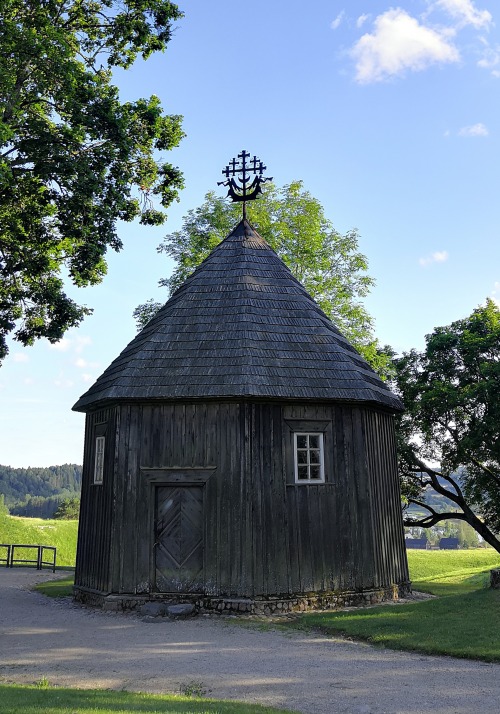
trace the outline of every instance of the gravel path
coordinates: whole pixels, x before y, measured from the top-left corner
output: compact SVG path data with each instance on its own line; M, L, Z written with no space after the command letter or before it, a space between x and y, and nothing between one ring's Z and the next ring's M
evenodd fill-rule
M0 682L34 683L44 676L52 684L61 686L111 688L151 692L179 692L179 686L201 681L212 697L240 700L290 708L308 714L495 714L500 711L500 665L382 650L369 645L315 635L261 631L206 617L183 621L144 622L138 615L107 613L78 606L69 599L55 600L30 591L35 583L62 575L26 569L9 570L2 567L0 571Z

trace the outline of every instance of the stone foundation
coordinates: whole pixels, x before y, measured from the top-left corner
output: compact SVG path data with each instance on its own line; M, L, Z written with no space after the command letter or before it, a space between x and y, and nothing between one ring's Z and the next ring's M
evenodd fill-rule
M411 593L411 583L407 582L397 585L393 585L386 588L344 591L314 592L283 596L254 598L210 597L198 594L182 593L177 594L167 593L156 593L144 595L124 594L104 594L81 587L74 587L75 600L87 605L99 607L108 611L134 610L149 602L162 602L167 604L188 603L194 604L197 613L211 613L233 615L263 615L267 616L314 610L338 609L348 607L363 607L387 601L395 601Z

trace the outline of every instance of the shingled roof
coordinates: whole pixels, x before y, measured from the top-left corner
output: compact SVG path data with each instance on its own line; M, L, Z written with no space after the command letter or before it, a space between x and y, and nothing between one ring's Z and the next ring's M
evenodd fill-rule
M111 400L174 400L209 398L256 398L354 401L382 405L393 410L402 409L400 401L335 327L272 249L247 221L241 221L224 241L220 243L147 325L129 344L72 408L77 411L87 411Z

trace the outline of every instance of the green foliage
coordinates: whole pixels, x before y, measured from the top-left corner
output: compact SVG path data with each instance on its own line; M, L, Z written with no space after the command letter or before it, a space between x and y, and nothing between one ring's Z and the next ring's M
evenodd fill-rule
M10 515L9 514L9 509L5 503L5 499L4 494L0 494L0 518L4 516Z
M159 695L111 690L81 689L68 689L50 686L42 688L36 686L0 684L0 695L3 710L12 714L66 714L78 711L78 714L131 714L136 712L163 714L293 714L288 710L278 709L261 705L211 699L200 699L168 694Z
M195 697L197 698L206 697L211 690L209 690L203 681L192 680L180 684L179 689L180 694L186 697Z
M48 519L53 518L56 511L59 506L61 499L59 496L48 497L32 496L27 494L25 499L14 504L11 508L11 515L21 516L31 518L37 518Z
M407 554L414 588L447 596L411 604L326 613L306 613L290 626L317 628L331 635L343 634L394 649L411 650L428 653L500 662L500 644L497 633L500 627L500 591L487 588L489 569L499 565L499 554L491 549L485 551L412 551Z
M343 235L337 232L330 221L325 217L323 207L310 193L304 190L302 182L296 181L279 189L272 183L263 184L263 195L247 205L247 219L282 259L328 316L377 371L385 375L390 363L389 358L380 348L373 336L373 321L361 302L375 282L367 273L368 266L366 257L358 251L358 232L352 229ZM209 192L201 206L188 212L183 221L182 229L166 236L158 250L173 258L176 264L173 274L160 282L172 294L211 252L232 230L241 219L241 206ZM143 327L162 305L150 301L137 307L134 313L139 328Z
M57 509L62 498L79 496L81 488L82 466L73 464L44 467L15 468L8 466L0 465L0 492L5 496L5 501L13 515L19 515L33 517L51 518Z
M395 360L395 386L406 406L406 412L399 418L400 468L404 493L410 502L422 505L421 497L428 485L447 497L460 512L452 517L466 520L494 547L500 550L500 541L493 535L500 532L500 308L489 298L485 305L479 307L468 317L445 327L439 327L426 337L425 352L412 351ZM431 525L444 518L428 507L427 525ZM480 514L481 520L474 515L474 509ZM438 462L438 469L428 465Z
M90 310L69 298L64 291L63 274L65 270L76 286L98 284L106 273L105 255L109 247L117 251L123 246L116 232L117 220L130 221L138 217L143 224L156 225L165 221L165 213L154 205L153 198L164 208L168 207L183 184L180 171L168 163L157 160L157 153L177 146L183 135L180 116L164 116L158 96L121 103L117 89L111 82L112 67L128 68L139 54L146 59L152 52L164 50L171 36L172 23L183 15L175 4L165 0L0 0L0 143L0 360L7 354L6 336L14 331L15 339L27 346L42 336L55 343L68 327L77 325Z
M57 550L57 566L75 567L78 521L46 520L34 518L25 518L13 516L5 516L0 518L0 542L10 544L44 545L55 546Z
M80 506L80 498L76 497L72 497L64 499L60 502L58 507L54 515L54 519L59 520L76 520L79 518Z

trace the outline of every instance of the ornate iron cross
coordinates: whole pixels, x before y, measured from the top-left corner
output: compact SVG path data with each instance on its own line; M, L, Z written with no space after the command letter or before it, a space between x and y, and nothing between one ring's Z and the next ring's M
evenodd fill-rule
M267 181L271 181L272 177L263 178L262 173L268 168L255 156L249 161L251 154L243 150L238 155L239 162L233 158L222 172L227 180L217 183L228 187L227 195L235 202L243 202L243 218L246 219L246 202L256 199L259 194L262 193L261 185Z

